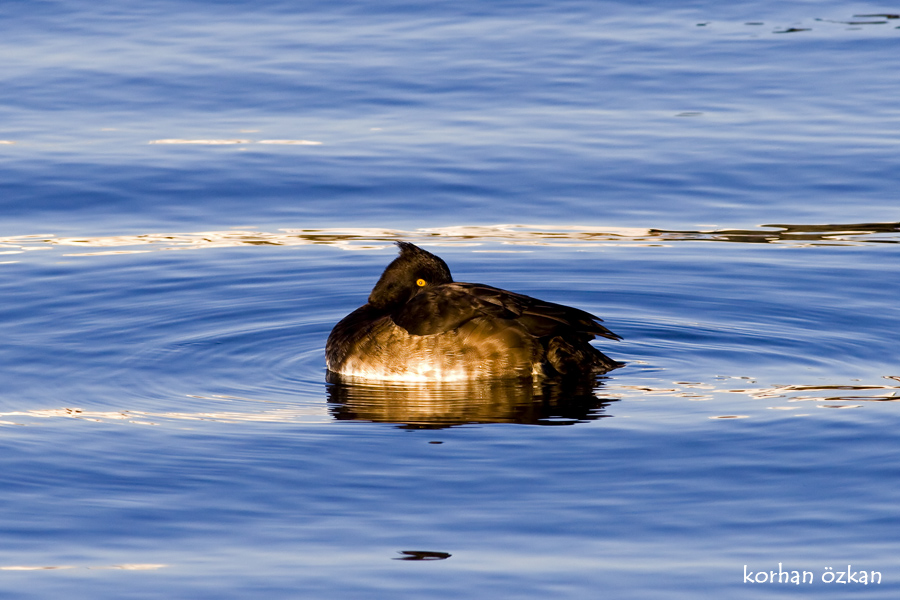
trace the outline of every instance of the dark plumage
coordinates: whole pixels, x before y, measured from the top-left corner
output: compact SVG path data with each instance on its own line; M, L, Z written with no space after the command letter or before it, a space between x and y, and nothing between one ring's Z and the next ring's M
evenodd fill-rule
M621 366L588 343L596 336L617 340L621 338L600 324L600 319L584 311L481 284L454 282L446 263L438 257L408 242L397 242L401 253L386 269L370 294L368 302L340 321L331 332L326 345L327 368L334 373L371 379L417 381L447 381L503 377L551 377L599 374Z

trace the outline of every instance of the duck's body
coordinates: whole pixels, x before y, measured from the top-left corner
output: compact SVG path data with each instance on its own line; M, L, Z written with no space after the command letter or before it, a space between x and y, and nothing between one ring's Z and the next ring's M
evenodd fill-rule
M444 260L407 242L399 242L400 256L388 266L370 295L369 302L340 321L331 332L326 345L326 362L329 370L337 374L379 380L410 381L456 381L482 378L563 376L598 374L621 366L588 343L596 336L621 339L599 323L600 319L582 310L548 302L485 285L454 282Z

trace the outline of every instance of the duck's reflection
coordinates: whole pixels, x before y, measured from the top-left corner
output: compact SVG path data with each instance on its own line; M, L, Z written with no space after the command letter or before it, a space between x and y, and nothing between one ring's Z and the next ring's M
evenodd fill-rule
M336 420L360 420L374 422L394 423L411 428L443 428L457 425L483 423L512 423L546 425L567 425L606 417L605 408L616 399L599 399L595 393L602 384L601 378L584 381L547 381L534 385L531 380L496 380L453 383L408 384L402 383L378 383L342 376L329 372L327 378L329 409Z

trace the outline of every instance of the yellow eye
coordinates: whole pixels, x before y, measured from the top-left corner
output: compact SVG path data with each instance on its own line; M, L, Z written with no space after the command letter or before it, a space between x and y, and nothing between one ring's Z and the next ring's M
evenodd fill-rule
M422 287L423 287L426 285L426 281L425 280L420 278L416 282L417 286Z

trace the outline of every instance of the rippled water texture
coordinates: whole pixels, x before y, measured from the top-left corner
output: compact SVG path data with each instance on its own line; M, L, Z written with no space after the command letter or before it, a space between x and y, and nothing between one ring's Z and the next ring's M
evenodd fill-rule
M672 228L747 228L767 223L895 222L896 142L900 125L896 102L898 19L881 19L879 24L850 25L854 14L879 13L874 7L825 2L716 4L594 3L430 3L428 8L399 3L305 4L275 3L121 2L108 6L72 1L4 4L3 100L0 172L4 234L84 235L206 230L251 225L271 231L286 227L431 227L516 222Z
M882 6L829 2L669 3L255 3L50 1L0 4L0 295L0 595L24 599L173 598L897 598L900 569L897 520L900 279L897 166L900 20ZM444 257L457 280L485 283L589 310L625 340L597 342L605 354L627 363L585 390L494 381L432 386L326 382L323 346L332 325L363 302L402 238ZM781 569L814 582L769 581ZM849 570L851 584L828 579Z

